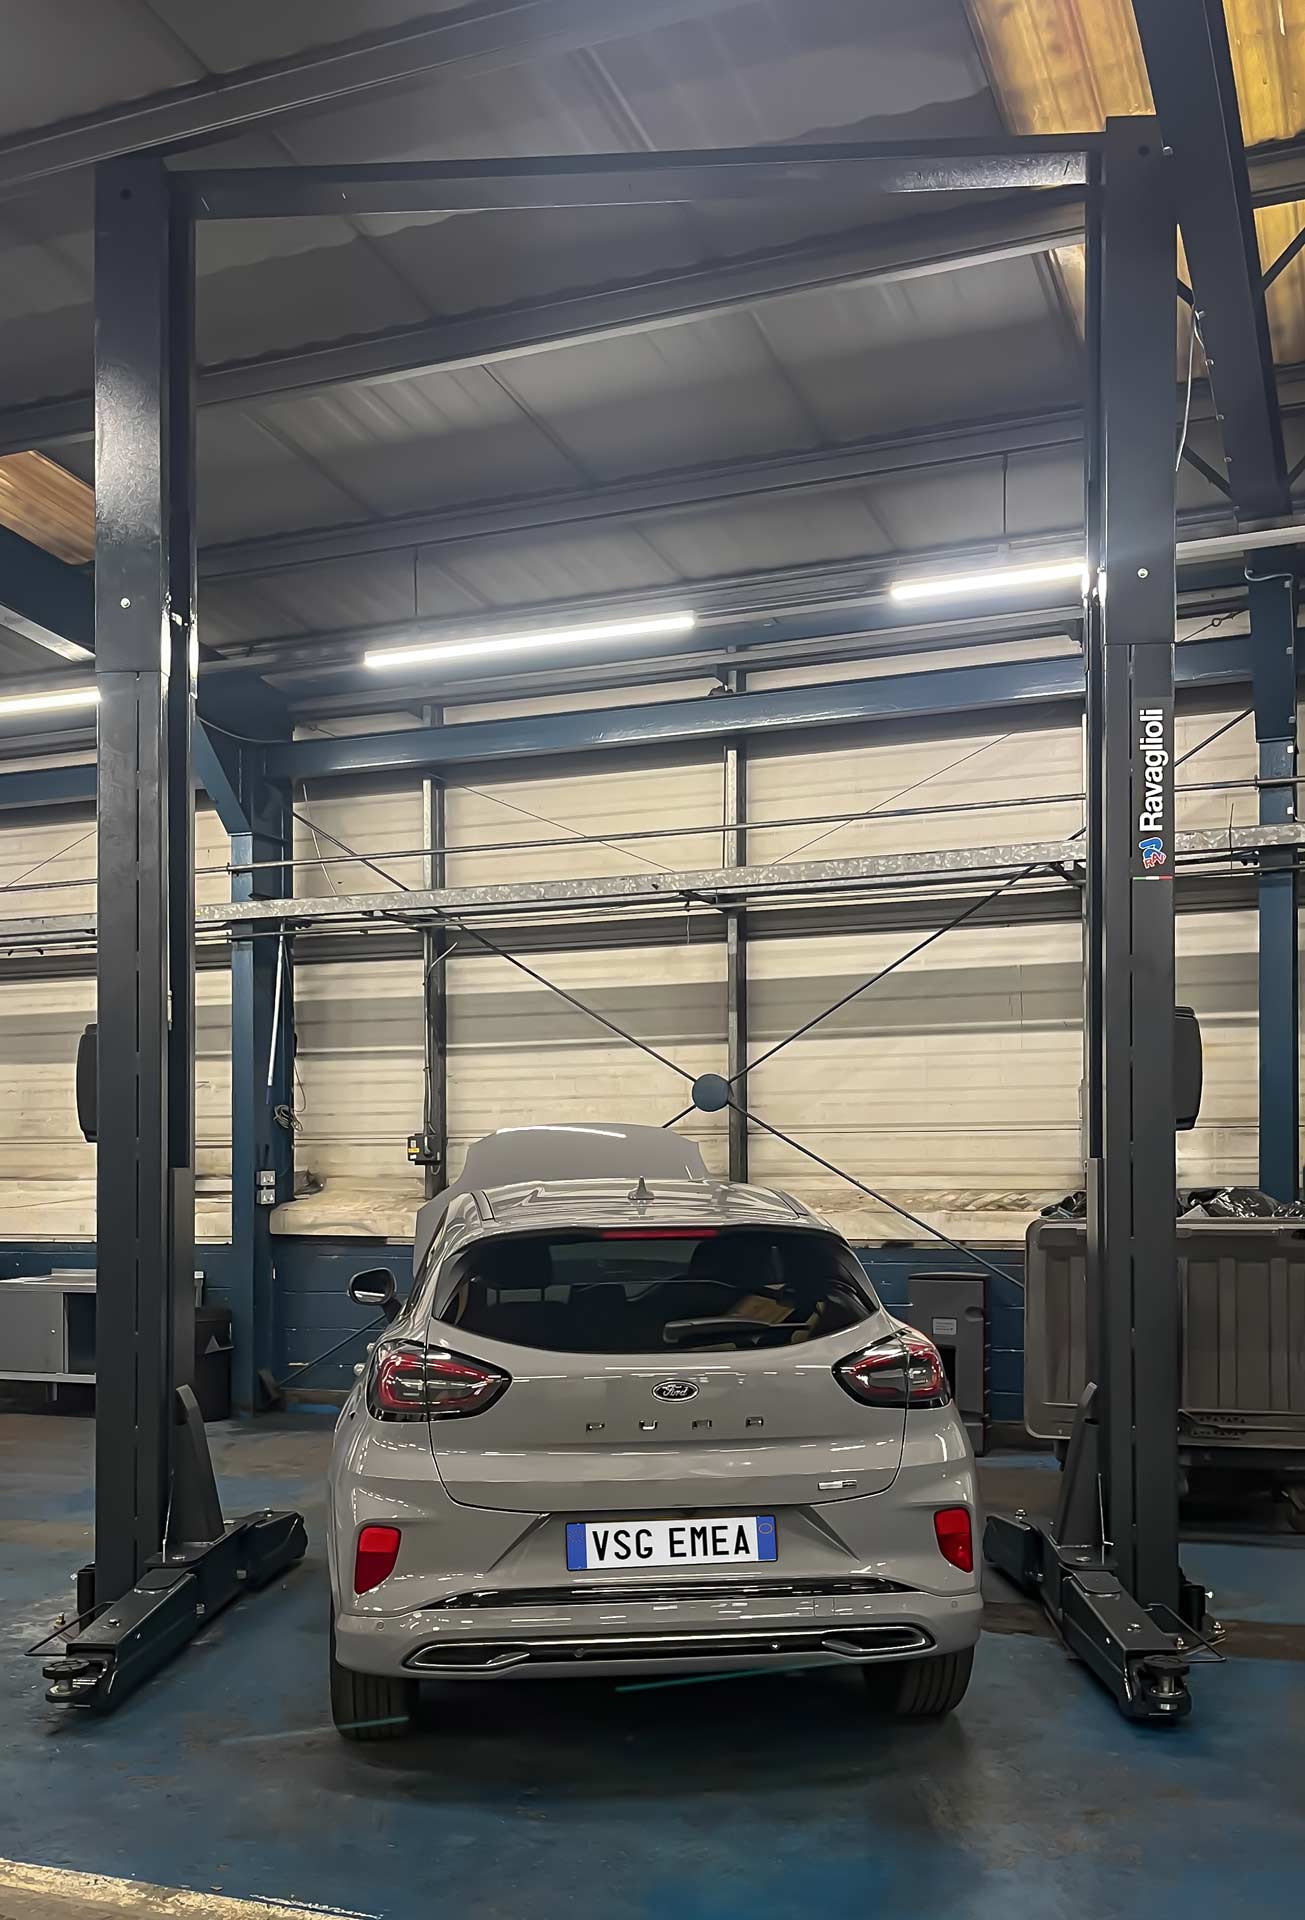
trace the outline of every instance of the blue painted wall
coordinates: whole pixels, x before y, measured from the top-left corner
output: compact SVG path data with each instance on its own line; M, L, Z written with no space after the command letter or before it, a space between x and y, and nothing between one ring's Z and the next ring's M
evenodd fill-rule
M1024 1300L1024 1247L1022 1242L1016 1247L983 1247L983 1257L1009 1277L1003 1281L975 1266L974 1273L987 1279L990 1418L994 1421L1023 1422ZM861 1247L856 1249L885 1305L895 1310L908 1304L910 1279L915 1273L965 1272L966 1262L943 1247L906 1243L881 1247Z
M350 1335L356 1336L340 1352L303 1374L303 1389L339 1390L353 1381L353 1366L365 1348L364 1333L374 1318L351 1302L346 1288L352 1274L369 1266L387 1266L394 1272L401 1295L411 1284L411 1247L382 1241L286 1237L275 1241L276 1311L275 1344L277 1377L287 1376ZM996 1421L1021 1421L1024 1332L1023 1275L1024 1249L984 1247L984 1256L1010 1277L1003 1282L988 1275L991 1418ZM894 1309L906 1305L913 1273L965 1270L961 1256L941 1255L935 1245L902 1244L855 1249L885 1304ZM82 1242L31 1244L0 1243L0 1277L51 1272L54 1268L94 1266L94 1244ZM197 1250L196 1265L205 1273L205 1298L214 1304L231 1305L234 1253L229 1245L205 1245Z

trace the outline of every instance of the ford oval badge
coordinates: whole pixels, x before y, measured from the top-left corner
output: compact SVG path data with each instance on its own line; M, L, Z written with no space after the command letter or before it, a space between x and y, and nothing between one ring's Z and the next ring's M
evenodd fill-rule
M682 1379L669 1379L657 1383L652 1389L653 1396L664 1401L682 1401L695 1397L698 1393L699 1389L696 1383Z

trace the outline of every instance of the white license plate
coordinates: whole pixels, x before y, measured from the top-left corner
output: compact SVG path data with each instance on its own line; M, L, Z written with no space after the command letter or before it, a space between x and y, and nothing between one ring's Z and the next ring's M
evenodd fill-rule
M566 1526L567 1567L569 1571L618 1570L628 1571L641 1566L662 1567L679 1565L772 1562L777 1559L776 1525L773 1516L750 1516L695 1520L633 1520L592 1523L572 1522Z

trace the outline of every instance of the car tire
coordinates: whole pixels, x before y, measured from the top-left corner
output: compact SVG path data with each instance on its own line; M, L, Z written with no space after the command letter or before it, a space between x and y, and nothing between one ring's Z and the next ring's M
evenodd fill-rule
M974 1648L968 1648L963 1651L934 1655L878 1667L868 1666L863 1669L872 1706L905 1718L940 1718L957 1708L967 1691L973 1666Z
M334 1618L331 1620L329 1654L330 1697L333 1722L342 1738L355 1741L372 1741L402 1738L410 1731L418 1696L418 1682L358 1672L341 1666L336 1657Z

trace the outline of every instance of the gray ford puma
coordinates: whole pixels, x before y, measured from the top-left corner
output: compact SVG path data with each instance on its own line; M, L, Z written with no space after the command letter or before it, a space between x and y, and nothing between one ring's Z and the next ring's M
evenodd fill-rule
M965 1694L980 1626L974 1457L935 1347L883 1309L846 1241L797 1201L779 1191L712 1180L694 1147L655 1127L598 1126L510 1129L472 1147L462 1177L418 1214L411 1295L400 1309L388 1270L356 1275L350 1292L388 1316L338 1420L330 1469L331 1695L335 1724L347 1738L385 1739L408 1729L420 1680L487 1681L847 1664L862 1668L872 1702L909 1716L946 1714Z

